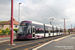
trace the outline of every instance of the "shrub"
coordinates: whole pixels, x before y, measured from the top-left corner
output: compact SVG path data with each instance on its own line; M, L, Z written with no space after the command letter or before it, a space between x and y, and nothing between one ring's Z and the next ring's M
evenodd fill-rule
M0 35L2 35L3 34L1 29L0 31Z
M9 29L7 28L5 29L9 31Z
M10 31L11 32L7 27L6 30L1 30L0 28L0 35L10 35ZM17 32L19 30L17 29L13 29L13 31Z
M13 29L13 32L14 30L17 34L18 29Z
M3 34L1 35L10 35L10 30L2 30L2 32Z

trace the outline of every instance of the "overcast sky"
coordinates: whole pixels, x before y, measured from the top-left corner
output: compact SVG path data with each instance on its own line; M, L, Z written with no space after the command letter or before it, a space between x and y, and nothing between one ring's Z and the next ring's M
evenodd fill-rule
M54 18L54 21L53 19L52 24L55 26L64 27L64 19L65 17L66 24L66 28L71 28L71 23L74 28L75 26L75 0L14 0L14 17L18 22L18 14L19 2L23 2L22 3L20 6L20 21L26 20L30 20L39 22L47 24L49 24L50 20L50 18ZM0 0L0 21L6 21L10 20L11 16L11 0Z

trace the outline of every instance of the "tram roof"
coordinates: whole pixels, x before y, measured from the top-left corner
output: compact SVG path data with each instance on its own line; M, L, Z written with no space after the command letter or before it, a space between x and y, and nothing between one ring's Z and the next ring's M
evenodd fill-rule
M51 26L52 28L52 25L48 24L44 24L47 26Z
M37 21L32 21L32 23L41 25L45 25L43 24L45 23L35 22ZM44 24L47 26L53 26L49 24L48 24Z
M39 23L39 22L32 21L32 23L36 24L43 25L43 23Z
M34 21L29 21L32 22L34 24L45 25L43 24L45 23L42 23ZM46 25L47 26L51 26L52 27L52 25L49 24L44 24ZM60 27L58 27L56 28L60 29ZM24 21L28 21L30 20L26 20ZM57 26L53 26L54 27L55 27Z

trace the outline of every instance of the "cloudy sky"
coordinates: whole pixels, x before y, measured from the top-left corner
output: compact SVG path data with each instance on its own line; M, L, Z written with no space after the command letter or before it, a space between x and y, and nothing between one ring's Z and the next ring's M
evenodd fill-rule
M39 22L49 24L50 20L50 18L54 18L54 20L52 22L53 25L61 27L64 27L64 19L65 17L66 24L66 28L70 28L71 27L71 23L74 28L75 26L75 0L14 0L14 17L18 22L18 14L19 2L23 2L22 3L20 6L20 21L26 20L30 20ZM11 0L0 0L0 21L6 21L10 20L11 16Z

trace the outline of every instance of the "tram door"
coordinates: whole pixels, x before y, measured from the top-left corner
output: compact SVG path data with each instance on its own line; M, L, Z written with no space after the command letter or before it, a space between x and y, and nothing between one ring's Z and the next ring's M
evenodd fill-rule
M35 38L35 26L32 26L32 38Z

